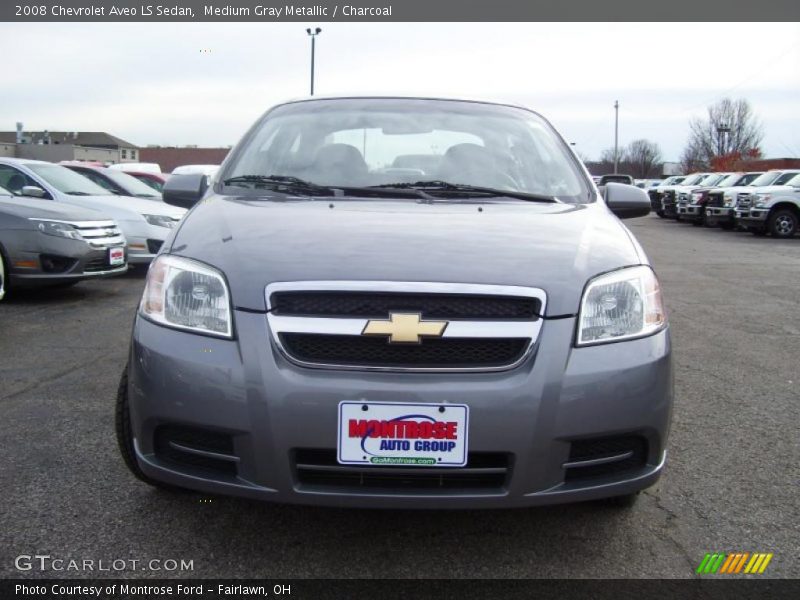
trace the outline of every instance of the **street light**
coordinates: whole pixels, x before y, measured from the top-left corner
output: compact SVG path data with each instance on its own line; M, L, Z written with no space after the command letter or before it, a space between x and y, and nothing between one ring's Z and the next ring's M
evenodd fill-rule
M318 27L313 30L313 32L311 28L306 29L307 33L311 38L311 68L310 91L310 95L313 96L314 94L314 86L315 64L315 38L322 30Z
M730 132L731 128L725 123L721 123L717 126L718 140L718 156L722 156L724 152L725 144L724 145L725 138L725 134Z

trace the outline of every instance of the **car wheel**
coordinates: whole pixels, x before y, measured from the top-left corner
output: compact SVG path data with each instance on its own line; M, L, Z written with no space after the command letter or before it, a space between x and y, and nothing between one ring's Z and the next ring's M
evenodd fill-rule
M798 219L796 214L792 211L788 209L783 209L777 211L770 216L768 228L772 236L778 238L790 238L794 236L797 230L798 224Z
M136 459L130 420L130 411L128 403L128 366L126 365L119 384L116 401L115 414L115 424L117 443L124 462L131 473L138 479L152 486L169 491L183 491L182 489L153 479L146 475L140 468Z

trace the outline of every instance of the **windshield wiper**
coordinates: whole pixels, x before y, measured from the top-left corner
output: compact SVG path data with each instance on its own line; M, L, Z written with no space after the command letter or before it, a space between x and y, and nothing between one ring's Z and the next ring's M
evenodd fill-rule
M226 185L245 183L252 184L252 188L267 187L278 189L282 188L293 191L301 191L309 194L328 195L334 195L334 189L330 187L324 186L303 180L299 178L291 176L275 175L241 175L226 179L222 183Z
M529 201L554 203L558 201L555 197L518 191L497 189L495 188L453 183L437 180L408 183L392 183L373 186L374 189L413 189L428 193L437 192L472 195L478 195L486 197L509 197Z

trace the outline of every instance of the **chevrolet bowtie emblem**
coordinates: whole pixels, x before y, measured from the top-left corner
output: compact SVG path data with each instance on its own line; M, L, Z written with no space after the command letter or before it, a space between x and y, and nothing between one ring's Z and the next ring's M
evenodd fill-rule
M420 314L390 313L390 320L372 320L368 321L361 335L373 335L388 336L391 343L419 343L422 337L441 337L448 324L446 321L422 321Z

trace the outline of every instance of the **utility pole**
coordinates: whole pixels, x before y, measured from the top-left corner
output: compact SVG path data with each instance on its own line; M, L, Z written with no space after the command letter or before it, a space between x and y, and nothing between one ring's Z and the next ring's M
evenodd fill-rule
M718 156L722 156L725 152L726 145L725 142L725 138L726 134L730 132L731 128L724 123L720 123L717 127L718 139Z
M306 30L308 35L311 37L311 65L310 88L310 95L313 96L314 94L314 87L315 65L315 38L322 30L318 27L313 30L309 28Z
M615 100L614 108L615 110L615 131L614 154L614 174L618 174L618 164L619 160L618 143L618 125L619 103Z

